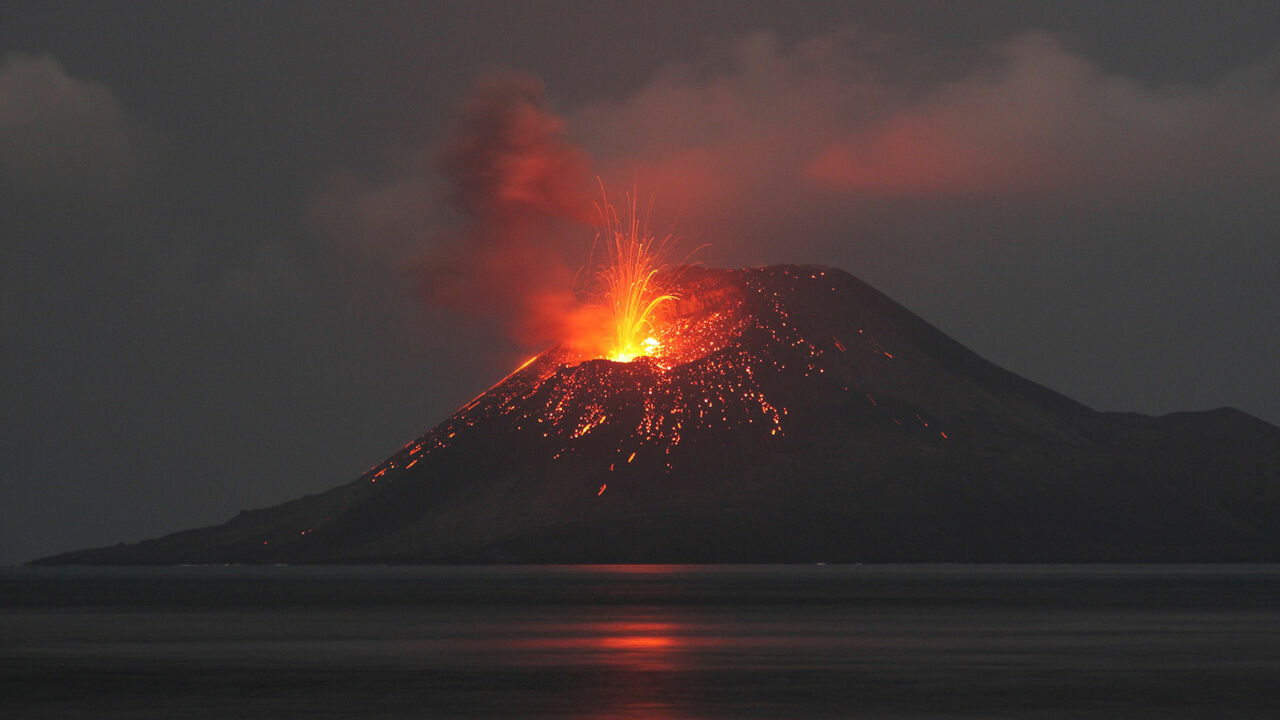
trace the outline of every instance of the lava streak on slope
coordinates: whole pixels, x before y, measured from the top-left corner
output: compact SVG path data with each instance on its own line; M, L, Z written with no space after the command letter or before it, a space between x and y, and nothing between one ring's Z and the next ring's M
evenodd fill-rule
M916 410L878 399L862 383L863 365L891 363L893 355L871 334L857 330L845 341L831 334L815 340L791 316L787 301L803 285L819 298L844 293L838 278L829 278L825 270L791 267L727 271L685 267L650 276L665 292L662 322L645 325L655 352L622 362L584 351L580 344L562 344L541 353L386 462L368 471L367 480L377 481L427 455L445 451L466 439L484 438L489 452L518 455L545 469L589 457L602 465L589 491L596 496L603 481L625 467L669 474L696 453L699 464L730 447L758 453L785 439L791 422L828 422L824 417L794 418L790 404L835 406L838 414L871 415L881 427L941 434Z

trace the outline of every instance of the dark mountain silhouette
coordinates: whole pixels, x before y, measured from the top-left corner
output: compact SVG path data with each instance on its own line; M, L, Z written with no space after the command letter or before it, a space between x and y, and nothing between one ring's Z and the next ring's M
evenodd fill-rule
M221 526L182 532L146 542L67 553L41 563L259 563L488 562L1133 561L1280 560L1280 429L1231 408L1158 417L1096 411L985 361L871 287L843 272L821 267L781 266L729 271L690 269L680 276L677 301L665 326L662 358L623 363L579 358L563 347L547 351L352 483L268 509L244 512Z

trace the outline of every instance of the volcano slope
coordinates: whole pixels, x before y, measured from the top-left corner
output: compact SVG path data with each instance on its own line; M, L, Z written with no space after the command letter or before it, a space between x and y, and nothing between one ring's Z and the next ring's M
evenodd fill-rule
M275 507L242 513L222 526L186 531L142 543L71 552L40 563L212 563L1068 561L1179 561L1280 560L1280 429L1233 409L1155 416L1098 412L981 359L876 290L842 271L819 267L777 266L744 270L689 269L680 277L677 301L659 335L662 353L627 363L577 357L565 348L551 348L350 484Z

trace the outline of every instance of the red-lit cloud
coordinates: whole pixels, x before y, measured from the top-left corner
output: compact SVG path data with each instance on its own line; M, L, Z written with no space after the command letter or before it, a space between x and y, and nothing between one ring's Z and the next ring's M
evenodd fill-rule
M846 29L784 47L768 34L753 35L702 61L673 65L628 95L576 105L559 117L545 107L537 81L507 78L482 82L464 107L459 129L438 155L438 174L406 172L381 184L349 184L322 200L317 215L340 234L368 237L372 247L399 235L417 256L417 276L430 303L491 318L529 345L563 336L558 324L580 305L569 289L585 255L595 172L617 193L637 187L654 198L659 226L675 220L677 233L713 247L701 257L720 264L810 260L805 243L861 227L867 207L960 201L1012 208L1080 207L1132 203L1168 192L1213 192L1257 174L1280 171L1280 98L1270 65L1251 68L1208 85L1154 87L1107 71L1042 33L1015 36L965 66L915 77L893 71L912 64L911 51L888 39Z
M850 200L986 198L1118 203L1164 191L1232 182L1232 178L1280 166L1280 94L1262 66L1203 87L1151 87L1106 71L1042 33L1022 34L991 50L989 59L945 80L909 85L882 70L911 60L903 51L848 30L783 48L767 34L746 38L717 62L672 67L646 87L625 98L586 105L572 112L570 126L586 141L607 181L629 183L632 178L663 196L677 199L690 223L728 238L751 234L751 227L802 227L808 217L839 217Z
M432 305L491 321L524 345L546 344L575 333L575 325L596 320L574 293L575 268L584 260L594 211L591 190L595 181L587 153L566 139L565 121L545 108L541 83L525 76L496 76L480 81L463 107L453 134L433 158L438 177L425 178L408 171L381 186L350 179L334 183L316 206L315 218L340 236L366 238L371 252L412 254L410 272L423 297Z

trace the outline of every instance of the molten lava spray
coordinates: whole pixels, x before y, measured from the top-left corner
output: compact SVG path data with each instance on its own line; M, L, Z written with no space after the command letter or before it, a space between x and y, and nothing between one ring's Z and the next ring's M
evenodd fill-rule
M676 299L676 295L664 291L658 277L669 269L665 260L674 241L673 235L667 234L660 239L649 231L647 214L643 221L637 211L637 201L634 193L628 197L628 216L624 219L619 216L615 207L604 200L598 207L602 222L597 244L603 244L604 257L595 274L599 289L598 294L610 318L612 326L605 357L618 362L629 362L637 357L657 355L662 345L654 336L655 327L664 305Z
M676 298L668 289L679 277L667 260L675 237L650 232L648 213L638 213L636 193L628 195L620 213L609 201L600 182L601 199L593 204L588 191L590 160L585 151L568 139L564 121L545 108L540 82L520 77L496 77L481 82L466 103L457 130L438 154L439 167L449 181L450 199L464 222L454 235L436 239L417 264L416 275L427 302L496 322L523 346L563 345L584 359L603 358L625 363L644 356L655 357L663 353L660 329L666 307ZM598 230L585 266L574 277L572 257L580 257L594 205Z

